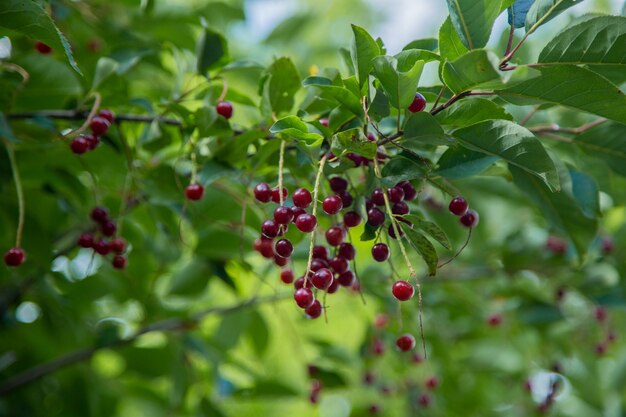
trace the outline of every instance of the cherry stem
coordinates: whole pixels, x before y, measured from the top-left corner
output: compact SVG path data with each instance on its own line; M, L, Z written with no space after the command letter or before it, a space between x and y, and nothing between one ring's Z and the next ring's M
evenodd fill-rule
M227 79L222 77L223 85L223 87L219 97L218 98L218 102L222 102L224 100L228 90L228 83Z
M29 81L30 77L29 73L22 67L16 64L12 63L3 63L2 66L4 68L17 73L22 77L22 84L26 84Z
M461 93L456 94L443 104L436 108L433 108L430 113L433 115L435 115L440 112L449 107L457 101L468 96L485 95L494 95L494 92L484 92L470 91L466 91Z
M193 148L191 154L192 168L191 177L190 181L192 185L196 183L197 169L197 162L195 148L195 144L192 144Z
M286 142L285 140L279 139L281 141L280 145L278 175L278 187L280 206L283 206L284 201L283 190L283 180L284 162L284 158Z
M447 87L444 84L441 89L437 97L435 102L434 103L432 109L436 108L440 101L443 96L444 93Z
M472 230L470 227L467 238L463 245L462 246L453 257L452 257L446 261L438 265L437 268L440 269L451 262L458 257L467 246L469 243L472 234Z
M513 41L514 39L514 34L515 26L513 22L510 24L509 31L509 35L507 45L504 54L505 56L509 54L511 50Z
M12 145L5 141L5 145L8 155L14 180L18 202L18 224L16 234L16 242L15 246L19 248L21 244L23 230L25 218L25 205L22 185L15 157L15 153Z
M99 93L95 92L93 94L94 98L94 102L92 107L85 121L79 128L62 136L65 138L73 138L78 136L87 130L92 120L96 115L99 109L101 102L101 97Z
M313 202L312 215L317 218L317 214L318 196L319 189L324 166L328 157L326 152L321 159L319 163L318 171L316 177L313 193ZM313 258L313 252L316 232L318 227L317 222L311 234L309 249L309 255L305 272L304 277L304 286L306 287L308 280L308 276L311 266ZM281 192L282 195L282 189Z

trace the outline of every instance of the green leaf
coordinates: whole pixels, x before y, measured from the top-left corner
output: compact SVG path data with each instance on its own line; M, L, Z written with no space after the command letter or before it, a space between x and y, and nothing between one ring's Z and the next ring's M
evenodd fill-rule
M600 158L605 161L610 168L615 172L626 177L626 126L621 124L613 123L605 123L591 129L580 135L574 137L574 143L586 153L594 157Z
M553 162L542 145L529 130L512 122L501 120L494 121L484 121L455 131L451 134L464 146L470 149L501 158L510 164L538 177L553 191L559 190L559 179Z
M11 142L18 143L19 139L14 135L10 125L9 124L3 112L0 112L0 138L6 139L7 140Z
M595 70L596 66L605 65L620 65L621 71L626 71L622 65L626 65L626 17L618 16L601 16L585 21L562 32L549 42L539 55L538 63L564 63L593 65Z
M445 63L442 72L442 78L447 87L455 93L466 91L477 87L488 88L495 85L500 86L502 82L501 73L498 68L499 62L499 58L492 52L485 50L474 50L458 58L454 61Z
M358 116L363 116L363 109L362 104L358 96L356 96L348 89L342 86L334 85L330 79L322 77L308 77L303 81L303 85L320 89L324 94L330 97L347 108L349 111Z
M71 47L68 41L54 23L50 16L47 13L37 2L30 0L3 0L0 9L0 27L8 28L31 38L45 43L54 49L65 52L68 62L77 73L82 74L73 57Z
M228 45L225 38L220 34L210 29L205 28L197 44L197 72L202 75L206 75L208 71L214 69L222 67L227 64L229 60L228 49Z
M500 12L500 1L488 0L447 0L451 21L463 44L469 49L474 49L484 47L489 39L492 27L496 19Z
M294 107L294 97L300 87L300 77L296 68L290 58L282 57L274 61L267 71L267 78L264 84L263 95L263 102L265 111L273 112L277 115L283 112L288 112Z
M440 55L448 60L454 60L468 52L468 50L462 42L453 26L449 16L448 16L439 30L439 45Z
M515 28L519 28L524 27L527 13L535 0L516 0L508 10L508 21L509 25L513 24Z
M373 65L375 77L379 80L391 103L395 108L404 110L410 105L414 98L422 71L424 65L424 61L416 61L412 68L405 72L402 72L397 69L397 61L394 57L386 56L381 56L374 59Z
M438 48L439 44L438 39L434 38L426 38L424 39L420 39L412 41L405 46L404 46L402 50L417 49L430 51L435 52Z
M226 352L233 349L238 343L243 332L247 327L249 325L252 314L248 311L238 311L236 312L225 315L220 322L220 324L214 334L213 339L216 345Z
M270 133L277 135L284 138L293 138L302 143L308 147L315 147L320 146L323 141L323 136L317 133L309 133L308 125L296 116L288 116L275 122L270 129Z
M399 182L407 180L411 180L424 177L424 167L413 160L402 156L396 156L384 165L381 173L383 186L392 187Z
M437 271L438 257L436 250L430 241L422 234L403 222L398 222L398 224L406 234L407 239L411 245L422 257L428 267L430 277L431 276L435 275Z
M372 63L373 59L381 54L380 47L366 30L356 25L352 25L352 30L354 34L354 42L351 49L351 56L358 82L360 87L362 87L368 83L369 75L372 69Z
M584 0L536 0L530 8L526 16L526 20L525 25L527 33L533 31L543 24L549 21L568 8L581 3Z
M333 137L331 149L334 154L338 156L348 152L352 152L371 159L375 157L377 149L376 143L370 141L362 135L362 128L354 128L340 132Z
M600 216L600 207L598 186L592 177L584 173L571 168L570 167L569 172L572 184L572 193L583 213L588 217L592 218Z
M506 111L503 107L488 99L477 97L474 97L462 100L442 111L436 114L436 119L440 124L451 127L458 127L471 125L485 120L496 119L500 119L513 121L513 116Z
M590 70L572 65L555 65L539 69L541 76L520 83L509 88L496 92L503 98L515 104L526 104L540 102L552 103L574 108L605 117L626 124L626 96L611 82Z
M513 176L514 183L534 201L548 221L560 232L569 237L573 242L581 258L584 256L591 241L595 236L597 229L597 219L585 216L575 200L567 192L552 193L545 185L543 181L523 170L511 165L510 170Z
M414 227L417 227L423 231L439 243L446 249L451 250L452 248L450 241L445 232L436 224L432 222L426 220L414 214L406 215L402 217L413 223Z
M119 62L107 57L103 57L98 60L93 80L91 89L95 90L110 76L114 74L117 70L119 66Z
M496 161L499 157L487 155L484 153L471 150L461 146L453 146L446 150L439 159L437 163L437 168L433 173L451 179L458 179L470 177L481 173Z
M174 295L183 295L187 296L192 295L200 295L205 288L212 274L212 269L211 264L201 258L195 258L179 269L173 274L168 291L169 294Z
M254 387L237 390L233 395L237 397L262 399L263 398L270 398L293 397L300 395L293 386L274 380L257 380Z
M267 349L269 341L269 331L266 322L261 314L256 311L252 311L251 314L250 320L247 327L247 333L254 348L257 355L261 356Z
M402 71L409 70L418 61L424 61L424 63L435 61L441 61L442 58L436 53L427 50L417 49L407 49L409 50L404 50L394 56L397 60L398 64L397 68Z
M420 145L449 145L454 142L445 135L442 128L436 119L429 112L418 112L410 115L407 119L404 129L404 133L402 137L402 141L403 145L412 150L419 149Z

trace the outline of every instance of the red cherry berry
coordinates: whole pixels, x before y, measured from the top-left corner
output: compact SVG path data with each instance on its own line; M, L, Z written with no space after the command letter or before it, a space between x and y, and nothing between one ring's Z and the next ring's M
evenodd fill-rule
M384 206L385 204L384 192L380 189L375 189L372 193L371 197L371 201L376 205L380 206Z
M127 258L122 255L115 255L113 258L112 263L113 267L117 269L123 269L126 267L127 263Z
M410 334L405 334L401 336L396 340L396 345L399 350L405 352L412 350L415 347L416 343L415 338Z
M321 268L313 274L312 283L314 287L321 290L325 290L329 288L333 281L333 274L329 269L325 268Z
M416 93L416 94L413 101L408 108L410 112L414 113L423 111L425 108L427 103L425 97L419 93Z
M412 298L414 295L415 290L413 286L407 281L399 280L394 283L392 287L392 293L394 297L400 301L406 301Z
M125 249L126 243L123 238L115 238L117 239L113 239L109 244L109 247L111 251L117 254L121 254L123 253Z
M298 207L292 207L291 210L293 214L293 218L292 222L295 223L298 216L303 215L301 214L306 214L306 210L302 208Z
M231 119L233 112L233 107L231 103L227 101L221 101L217 103L216 108L217 113L221 116L227 119Z
M307 288L309 289L313 287L311 279L308 279L306 282L306 287L305 285L305 281L304 277L301 277L294 281L294 286L295 290L297 290L303 288Z
M45 55L49 54L51 53L53 49L48 45L38 40L35 44L35 50L39 53Z
M82 247L83 248L92 248L94 245L94 237L92 234L88 233L83 233L79 238L77 242L78 246Z
M277 236L279 232L279 225L273 220L267 220L262 224L261 229L262 235L268 238L273 238Z
M291 284L294 280L294 276L293 272L289 269L284 269L286 270L281 271L280 276L281 281L286 284Z
M294 299L296 303L300 308L305 309L309 307L314 303L315 299L312 292L309 288L300 288L295 291L294 295Z
M312 202L312 198L311 194L308 189L303 188L299 188L294 192L292 197L294 205L297 207L304 208L308 207Z
M389 259L390 253L389 247L386 244L382 243L378 243L373 246L371 251L372 255L373 258L378 262L383 262Z
M493 327L497 327L501 324L503 320L502 315L498 314L491 314L493 315L489 316L487 321L488 321L489 326Z
M377 404L371 404L368 408L368 409L369 414L375 415L380 413L381 411L381 407Z
M108 242L104 239L97 241L94 245L94 250L99 254L105 256L110 252L110 248Z
M348 270L339 275L339 276L336 281L342 286L346 287L350 287L352 285L356 278L354 272L350 270Z
M107 109L103 109L98 113L98 117L99 116L107 120L108 120L109 123L113 123L115 119L114 113L111 110Z
M321 316L322 312L322 306L319 300L314 300L313 304L304 310L307 317L311 319L315 319Z
M349 266L348 261L344 258L340 256L336 256L329 261L329 264L332 269L335 273L340 274L348 270Z
M337 194L341 199L343 208L347 208L347 207L351 206L354 200L352 196L349 192L345 191L343 191Z
M376 338L373 342L372 347L372 351L375 356L380 356L384 354L385 348L384 342L380 339Z
M284 257L278 256L280 255L275 255L274 258L274 262L277 266L282 267L286 266L288 263L289 259Z
M595 352L598 356L602 356L605 354L608 347L606 343L604 342L599 342L595 347Z
M389 226L387 231L389 236L390 237L395 240L396 239L397 239L396 233L396 229L393 226L393 224L389 225ZM405 234L400 225L398 224L396 224L400 237L403 237Z
M280 204L280 194L277 186L275 188L271 190L271 198L272 202ZM288 190L284 187L283 186L282 193L283 201L285 201L288 196Z
M335 226L328 229L325 235L327 241L329 245L333 246L337 246L341 244L343 241L345 235L343 229L339 227Z
M88 144L88 150L92 150L96 149L99 145L100 141L99 137L92 134L88 134L83 137Z
M70 142L70 147L73 153L79 155L86 153L89 149L90 147L90 143L83 137L78 137L74 139L73 139L71 143Z
M317 222L316 218L313 214L304 213L297 217L295 222L296 226L301 232L306 233L312 232L316 228Z
M4 261L7 266L12 267L17 267L24 263L26 256L25 251L21 248L17 247L13 247L7 251L4 255Z
M389 200L393 203L399 203L403 201L404 199L404 192L402 188L400 187L393 187L388 190L388 194Z
M367 212L368 217L368 221L367 222L370 226L375 227L381 226L384 223L385 219L385 214L379 209L375 207L371 209Z
M341 199L338 195L333 195L325 198L322 205L324 211L328 214L333 215L341 211L343 207L343 203Z
M116 233L117 229L116 225L115 223L111 221L104 222L106 223L101 224L101 228L100 228L103 235L108 237L112 236Z
M319 121L320 124L325 127L329 127L329 119L327 118L320 118Z
M331 188L333 192L338 193L342 192L347 190L348 186L348 182L344 178L338 177L334 177L329 180L330 189Z
M293 246L291 242L287 239L281 239L275 243L275 253L284 258L289 258L291 255L293 251Z
M274 219L276 223L286 225L290 223L293 219L293 213L291 209L291 208L284 206L278 206L274 211Z
M361 216L355 211L351 211L344 214L344 225L349 228L358 226L361 222Z
M479 221L479 216L477 212L473 210L468 210L460 219L461 224L466 227L468 228L472 228L478 225Z
M109 220L107 208L97 207L95 207L91 212L90 216L92 220L93 220L98 223L104 223L108 221Z
M559 237L555 236L549 236L546 242L546 248L550 250L554 254L560 255L564 254L567 250L567 241Z
M204 193L204 188L201 184L193 183L195 184L191 184L186 188L185 192L187 199L194 201L198 201L199 200L203 197Z
M313 257L315 258L327 260L329 256L329 254L328 250L325 246L316 245L313 249Z
M594 316L597 322L604 322L608 316L607 311L604 307L600 306L599 306L595 308L594 312Z
M418 404L425 408L429 406L431 402L431 397L427 394L421 394L418 399Z
M352 260L355 258L356 254L356 250L352 244L350 243L342 243L339 247L338 251L338 255L346 259L347 260Z
M328 262L327 261L322 259L315 258L313 259L312 260L310 269L313 273L323 268L328 268L329 266Z
M93 118L91 122L90 127L94 135L99 136L101 136L107 132L110 126L110 122L106 119L102 117L98 116L97 116Z
M449 211L453 214L457 216L461 216L465 214L467 211L469 206L467 201L461 196L455 196L451 201L449 205Z
M412 201L416 199L417 197L417 191L412 184L408 181L402 181L395 186L398 187L398 186L402 188L404 192L404 200L407 201Z
M333 279L332 283L326 291L328 294L332 294L338 291L339 287L339 284L337 280L335 279Z
M272 240L264 237L255 240L254 245L254 249L260 253L264 257L269 259L274 257L274 252Z
M254 189L254 195L256 200L263 203L266 203L272 200L272 190L270 187L267 183L262 182L262 183L257 184Z

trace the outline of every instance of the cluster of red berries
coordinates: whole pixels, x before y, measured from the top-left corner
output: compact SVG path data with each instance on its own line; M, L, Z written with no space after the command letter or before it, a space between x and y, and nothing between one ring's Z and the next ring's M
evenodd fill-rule
M472 228L478 225L479 221L479 216L477 212L469 209L469 205L467 201L461 196L455 196L451 201L449 205L449 209L451 213L455 215L460 217L460 223L464 226L468 228Z
M92 133L90 134L82 135L72 140L70 147L73 153L80 155L93 150L97 148L100 143L100 137L106 133L115 119L114 114L109 110L103 109L91 121L90 126Z
M79 238L77 242L78 246L91 249L102 256L106 256L111 253L114 254L112 261L113 267L117 269L124 269L127 264L127 259L124 255L126 247L126 243L124 239L120 237L115 237L117 230L117 226L110 218L106 208L96 207L91 212L90 217L98 226L101 236L97 237L90 233L83 233ZM105 239L114 237L110 240Z

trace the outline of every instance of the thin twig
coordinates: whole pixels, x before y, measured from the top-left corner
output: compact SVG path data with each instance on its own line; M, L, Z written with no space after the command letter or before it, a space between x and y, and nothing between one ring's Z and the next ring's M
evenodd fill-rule
M8 154L15 185L18 202L18 224L16 234L16 240L15 247L20 247L25 219L25 204L21 180L15 157L15 153L12 145L7 141L5 141L5 146Z
M97 93L93 93L94 97L94 102L92 107L83 124L79 128L62 136L65 138L73 138L78 136L88 129L91 123L93 118L95 117L100 107L101 99L100 93L95 92Z
M506 48L504 54L505 56L509 54L510 53L514 37L514 34L515 26L513 22L511 22L509 29L509 36Z
M535 105L531 111L518 123L522 126L523 126L536 114L539 109L540 105Z
M438 107L432 109L430 112L433 116L449 107L457 101L468 96L485 95L494 95L494 92L488 92L468 91L463 92L453 96L446 102Z
M451 258L444 262L438 265L437 268L440 269L446 265L450 263L460 255L467 246L469 243L472 234L472 230L470 227L467 238L465 242L459 250Z
M321 159L319 165L314 186L312 215L316 218L317 213L318 197L319 189L324 166L328 157L326 152ZM306 287L308 283L308 277L312 262L313 258L313 250L315 242L315 236L318 226L317 222L311 234L309 249L309 255L305 272L304 277L304 287Z

